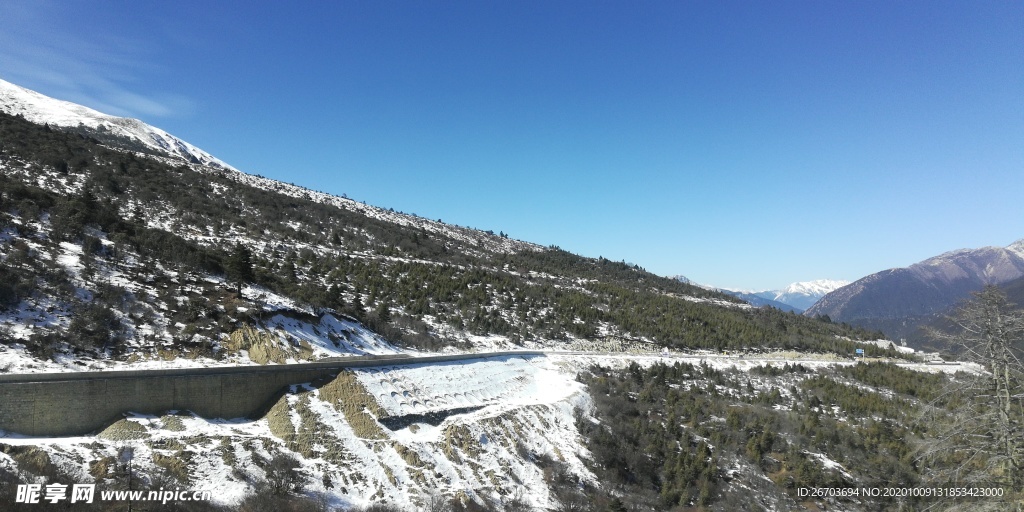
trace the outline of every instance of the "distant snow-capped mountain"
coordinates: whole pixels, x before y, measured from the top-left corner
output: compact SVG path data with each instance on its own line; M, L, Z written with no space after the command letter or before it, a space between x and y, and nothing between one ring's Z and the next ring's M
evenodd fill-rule
M844 280L837 280L822 279L811 281L792 283L782 290L770 291L761 293L774 294L769 297L776 301L791 305L801 310L805 310L809 308L821 298L832 291L849 284L849 282Z
M848 281L824 279L793 283L781 290L773 290L757 291L728 289L698 284L682 275L676 275L671 277L684 283L712 290L724 292L742 299L755 306L770 306L787 311L802 312L810 307L822 297L832 291L848 284Z
M1024 239L1015 242L1004 248L1008 251L1024 259Z
M81 128L104 143L114 140L135 142L139 147L130 149L161 154L183 159L188 162L213 167L234 169L227 164L208 153L162 130L135 119L111 116L78 104L52 98L0 79L0 110L15 115L20 115L30 122L66 128Z
M904 338L913 341L922 340L919 328L986 285L1000 285L1024 277L1024 239L1005 247L988 247L954 250L922 261L905 268L888 269L862 278L849 285L830 293L804 313L809 316L826 315L833 320L845 322L865 328L882 330L893 339Z

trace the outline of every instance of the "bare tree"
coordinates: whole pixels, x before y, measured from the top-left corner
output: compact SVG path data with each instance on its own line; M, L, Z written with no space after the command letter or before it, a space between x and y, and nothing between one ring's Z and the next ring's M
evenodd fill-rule
M448 512L452 511L452 507L450 501L443 495L435 491L428 496L424 498L424 503L422 507L423 512Z
M278 451L264 469L266 473L266 484L273 494L280 495L285 495L292 491L297 489L301 483L302 477L298 470L300 464L298 460L292 456Z
M522 488L516 488L515 492L511 495L505 504L504 509L507 512L528 512L532 510L529 499L524 495Z
M559 512L584 512L592 509L592 505L589 499L583 493L571 488L566 488L556 492L557 499L559 504L555 510Z
M930 427L938 435L924 448L922 459L928 461L942 460L933 476L944 478L950 483L987 483L1004 487L1007 492L1021 493L1024 486L1024 404L1024 313L1013 304L998 287L988 286L963 305L949 319L954 327L948 331L933 330L929 335L959 351L964 359L978 363L984 367L985 373L976 377L958 376L941 399L948 406L941 408L931 408Z

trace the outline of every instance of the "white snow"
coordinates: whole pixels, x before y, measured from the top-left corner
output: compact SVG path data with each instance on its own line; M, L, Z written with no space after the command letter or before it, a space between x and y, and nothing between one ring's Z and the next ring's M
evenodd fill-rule
M189 162L197 162L204 165L229 169L233 169L225 163L202 150L164 131L134 119L111 116L77 104L48 97L0 79L0 109L13 115L22 115L26 120L39 124L48 124L61 127L76 127L80 125L90 128L106 131L113 135L119 136L136 141L150 148L182 159Z
M857 340L853 342L863 345L872 345L884 348L890 348L895 350L898 352L906 354L911 354L916 353L914 349L894 342L890 340L881 339L879 340Z
M564 463L570 473L590 485L600 486L583 462L590 457L575 427L575 411L582 410L586 419L594 405L574 375L594 364L621 369L634 361L643 366L680 361L722 369L746 371L757 366L798 362L809 369L854 363L821 356L790 357L786 354L739 357L708 352L697 354L650 355L553 353L546 356L507 356L447 363L379 366L352 371L389 420L403 420L388 428L381 423L382 438L362 439L343 413L320 397L320 390L295 384L287 397L289 420L296 429L305 428L298 407L305 403L319 428L312 458L301 458L304 493L326 493L334 506L363 506L381 500L413 508L427 495L464 493L477 499L499 500L501 493L520 492L534 508L554 508L557 504L546 486L542 469L531 461L541 455ZM173 455L176 451L162 448L184 442L191 457L188 465L195 489L212 490L218 504L236 505L263 476L260 460L268 460L272 451L291 453L270 431L268 420L211 420L187 415L178 417L185 431L164 428L165 419L152 416L129 416L129 420L146 426L148 439L132 442L141 471L154 471L153 454ZM42 446L62 469L87 476L86 461L114 453L126 443L91 437L39 438L7 436L3 443ZM841 465L822 453L807 453L828 470L850 477ZM927 372L946 365L900 365ZM340 458L325 456L330 445L340 448ZM220 452L228 450L236 462L228 464ZM415 455L417 464L399 453L399 448ZM334 483L330 489L323 485L325 476Z
M379 368L360 373L360 380L369 392L374 395L383 409L396 416L428 413L462 408L492 406L497 410L560 401L583 388L577 383L566 384L564 376L560 375L549 359L542 357L527 358L511 356L477 361L464 361L449 363Z
M845 468L839 463L833 460L824 454L812 452L803 452L806 454L818 460L826 470L835 471L839 473L849 481L854 481L853 476L845 470Z
M777 292L777 297L781 297L788 294L798 294L821 297L830 292L849 284L849 281L841 280L820 279L809 281L792 283L783 289Z
M1007 250L1020 257L1024 259L1024 238L1013 243L1006 247Z
M292 425L299 427L302 422L295 405L305 400L322 429L317 446L340 445L343 460L328 460L321 456L302 460L305 492L329 492L332 503L364 505L382 498L405 507L413 506L424 496L439 492L449 496L464 490L468 495L491 500L500 498L498 487L520 490L533 507L554 507L541 468L519 454L520 447L565 463L572 474L592 483L594 478L582 461L590 455L581 443L575 427L574 410L589 408L589 399L580 383L548 358L511 356L454 363L368 368L353 372L386 412L397 416L435 412L444 418L437 424L419 420L393 431L383 427L384 440L361 439L342 413L303 386L295 386L287 398ZM183 431L165 429L163 418L131 414L128 419L146 427L148 438L129 443L136 449L135 459L141 471L155 471L153 453L172 455L174 451L160 447L183 441L192 457L188 465L194 488L213 491L215 501L227 505L236 504L245 496L250 484L237 476L263 477L253 458L268 459L267 442L282 450L284 444L271 434L267 420L209 420L188 415L176 417L185 427ZM76 470L88 480L86 460L113 453L127 442L90 437L38 438L4 436L4 443L42 446L63 469ZM396 442L417 455L423 464L411 464L396 451ZM219 454L225 437L236 462L230 467ZM335 482L331 490L322 486L325 472ZM447 435L463 436L448 446Z

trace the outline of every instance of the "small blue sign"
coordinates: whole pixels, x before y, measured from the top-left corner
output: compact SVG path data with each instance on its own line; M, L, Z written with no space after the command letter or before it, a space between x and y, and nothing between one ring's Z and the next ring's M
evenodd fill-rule
M858 348L857 350L856 348L856 353L861 355L864 354L864 349L862 349Z

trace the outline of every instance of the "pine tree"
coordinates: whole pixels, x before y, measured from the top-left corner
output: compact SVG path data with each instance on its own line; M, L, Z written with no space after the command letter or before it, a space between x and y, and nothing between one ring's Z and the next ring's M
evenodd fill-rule
M376 310L376 315L379 322L382 326L388 324L391 320L391 316L390 307L387 301L383 299L379 304Z
M236 283L238 293L241 293L242 285L253 280L254 276L252 259L252 255L249 249L241 244L237 244L225 262L225 269L227 273L228 279Z

